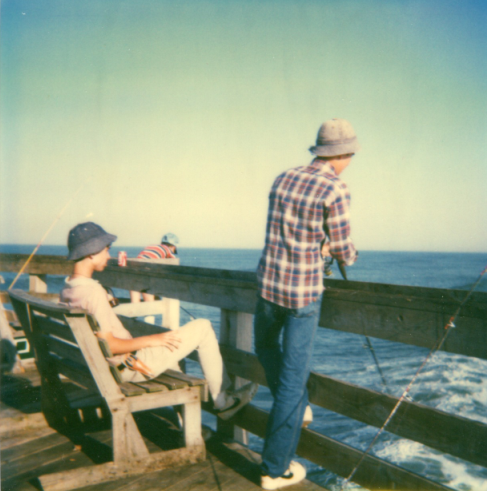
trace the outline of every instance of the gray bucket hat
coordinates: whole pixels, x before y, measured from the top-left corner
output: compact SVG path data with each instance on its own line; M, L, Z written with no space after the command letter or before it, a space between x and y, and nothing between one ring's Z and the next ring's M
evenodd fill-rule
M175 234L171 233L166 233L162 238L161 243L166 243L171 245L176 246L179 244L179 239Z
M68 247L69 253L67 259L70 260L78 260L92 254L98 253L117 239L117 236L108 233L100 226L92 222L87 222L79 224L70 230L68 237Z
M357 139L356 134L352 126L347 120L335 118L327 121L320 126L316 141L316 145L309 148L310 152L318 156L328 157L348 154L352 154L361 149Z

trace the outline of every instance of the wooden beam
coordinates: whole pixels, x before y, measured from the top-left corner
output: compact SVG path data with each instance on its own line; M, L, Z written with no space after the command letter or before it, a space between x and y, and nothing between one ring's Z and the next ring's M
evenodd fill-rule
M397 490L399 484L401 490L452 490L447 487L415 474L397 466L386 462L373 456L367 456L363 461L354 476L353 481L372 490ZM297 451L299 455L345 478L352 470L362 456L362 452L352 447L308 429L303 428ZM264 437L269 413L250 404L248 404L230 420L258 436Z
M129 476L152 472L166 468L185 465L198 462L204 460L205 454L205 445L200 445L155 453L142 460L135 460L122 466L118 466L111 462L100 465L80 468L68 471L41 476L39 479L44 490L71 490L114 480Z
M56 255L39 255L33 256L23 273L30 274L39 274L66 275L72 273L73 263L74 262L68 261L64 257ZM0 256L0 271L7 272L19 272L26 262L30 255L22 254L10 254L2 253Z
M482 466L487 467L487 456L485 452L485 444L487 440L487 425L477 421L454 415L420 404L404 401L386 429L393 434L419 442L436 449ZM367 389L320 374L312 372L308 384L310 402L335 412L376 427L381 427L396 404L398 398ZM264 371L255 355L228 347L222 345L221 350L227 369L231 372L240 376L267 386Z
M466 296L466 291L331 280L325 280L326 290L323 299L320 326L430 348L441 335L446 324ZM128 267L118 267L116 260L110 260L108 267L95 276L105 285L123 289L149 292L158 295L250 314L254 314L257 292L255 273L167 265L149 264L128 261ZM451 330L443 347L444 351L487 359L487 292L474 292L462 308L455 330ZM51 258L36 257L36 269L44 272L57 263ZM0 271L2 264L6 266L6 271L11 271L13 260L7 261L13 255L0 255Z

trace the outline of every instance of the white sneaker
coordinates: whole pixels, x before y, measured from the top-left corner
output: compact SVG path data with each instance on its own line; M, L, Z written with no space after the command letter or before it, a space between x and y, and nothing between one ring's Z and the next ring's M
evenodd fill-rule
M291 461L288 469L282 476L275 478L271 478L270 476L266 475L261 476L261 487L266 490L275 490L280 488L289 486L297 483L303 480L306 476L306 470L299 462Z
M227 420L237 413L241 408L247 404L253 399L257 392L258 388L258 384L252 382L243 386L237 390L231 392L231 397L232 402L229 406L222 409L218 411L217 416L223 420Z
M302 427L304 428L308 427L309 424L312 423L313 419L313 413L311 408L310 405L307 405L305 411L303 419Z

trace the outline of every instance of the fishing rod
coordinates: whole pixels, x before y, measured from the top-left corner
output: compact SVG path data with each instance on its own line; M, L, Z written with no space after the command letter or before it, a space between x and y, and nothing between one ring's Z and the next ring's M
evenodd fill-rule
M487 272L487 265L477 279L455 312L446 323L442 337L437 341L428 354L421 365L416 372L404 391L384 423L375 436L349 475L345 480L343 487L344 488L352 478L365 458L367 456L379 437L398 410L403 401L406 399L411 388L431 357L442 347L451 329L455 328L455 322L461 310L471 295L482 279L483 275Z
M386 379L380 365L371 341L369 337L364 333L366 343L365 347L369 348L370 352L372 355L375 364L382 381L383 386L387 389L388 388ZM341 263L337 260L338 267L341 274L344 280L348 281L345 265ZM325 274L328 276L332 275L331 266L333 262L333 256L330 261L325 261ZM365 326L364 329L365 332Z
M45 233L24 264L10 285L8 290L11 290L20 276L23 272L29 263L51 231L72 202L84 186L89 180L88 180L81 184L81 185L78 189L62 209Z

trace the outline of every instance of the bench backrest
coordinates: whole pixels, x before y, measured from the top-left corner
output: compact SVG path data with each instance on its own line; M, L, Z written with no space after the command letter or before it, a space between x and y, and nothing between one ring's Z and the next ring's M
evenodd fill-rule
M117 369L109 367L105 357L111 355L105 342L95 336L93 332L99 330L96 320L86 312L80 309L71 309L66 306L39 299L20 290L9 291L12 305L32 346L34 347L37 367L43 378L53 379L62 375L91 391L95 390L101 393L104 398L120 398L123 394L120 389L119 384L121 380Z

